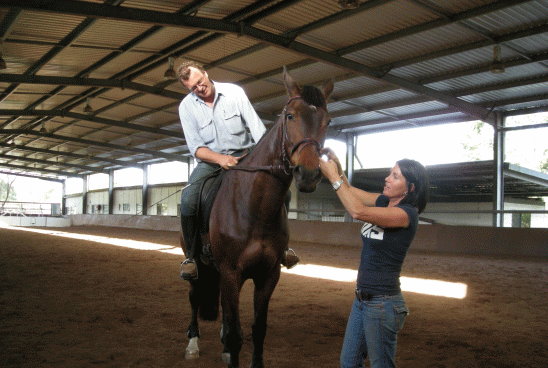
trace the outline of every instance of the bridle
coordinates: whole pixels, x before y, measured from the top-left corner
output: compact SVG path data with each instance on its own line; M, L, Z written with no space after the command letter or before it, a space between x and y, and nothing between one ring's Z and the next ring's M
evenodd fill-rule
M316 140L312 138L306 137L291 146L289 157L287 156L286 151L285 142L289 140L287 133L287 123L286 112L288 107L291 102L297 99L303 99L301 96L297 95L296 96L290 97L287 102L282 111L283 116L282 127L283 132L282 145L282 160L284 164L284 169L286 165L291 170L295 167L291 165L290 159L296 151L300 151L304 147L308 145L313 145L318 153L320 153L321 147L320 143ZM288 174L285 170L283 171Z
M266 171L275 175L281 171L287 176L291 176L291 171L296 167L291 164L290 157L296 152L301 150L308 145L313 145L319 154L321 150L321 145L317 140L308 137L304 138L296 143L291 145L289 157L287 154L286 146L289 139L287 132L287 117L286 113L289 105L292 101L299 99L303 99L301 96L297 95L289 98L282 111L283 118L282 123L282 132L281 157L282 165L252 166L237 165L229 167L231 170L254 171Z

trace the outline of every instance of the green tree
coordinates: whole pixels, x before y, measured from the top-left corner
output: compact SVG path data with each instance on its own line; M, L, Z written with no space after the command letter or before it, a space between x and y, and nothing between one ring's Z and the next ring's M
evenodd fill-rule
M46 202L49 202L53 200L54 189L52 188L44 192L42 200Z
M548 128L544 127L534 127L536 128L505 132L505 161L518 165L525 168L546 173L548 172L548 151L546 148L546 139L548 132ZM506 120L506 126L511 127L524 127L545 125L548 121L548 113L537 113L533 114L509 117Z
M466 152L466 155L470 161L476 161L481 160L482 153L485 149L486 142L483 137L483 131L485 123L481 121L477 121L474 125L472 131L467 134L466 141L461 143L463 148ZM493 146L492 142L487 143L489 149L493 150Z
M6 201L12 201L16 200L16 193L13 185L16 179L16 177L11 178L10 176L7 176L6 179L0 178L0 212L4 212L3 211Z
M544 157L539 166L540 171L543 173L548 173L548 149L544 150Z

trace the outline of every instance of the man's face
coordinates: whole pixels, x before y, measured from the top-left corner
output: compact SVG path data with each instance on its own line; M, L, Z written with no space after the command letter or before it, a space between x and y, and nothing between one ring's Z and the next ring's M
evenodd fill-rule
M209 79L207 72L203 72L193 67L190 67L190 74L188 80L181 80L182 84L191 92L203 100L207 100L212 96L214 92L213 85Z

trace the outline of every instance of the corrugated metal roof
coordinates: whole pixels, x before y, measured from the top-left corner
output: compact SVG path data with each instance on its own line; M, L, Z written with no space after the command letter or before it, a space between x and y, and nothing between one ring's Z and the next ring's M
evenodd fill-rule
M73 77L91 65L100 60L109 54L110 51L92 48L79 48L67 47L58 53L43 66L37 74L43 76L52 76Z
M189 154L178 119L177 105L187 92L178 81L163 78L170 58L195 60L206 64L210 76L215 80L236 82L242 86L267 125L272 126L287 99L281 73L284 64L299 83L319 86L329 78L335 81L334 97L328 106L333 117L329 136L471 120L482 118L493 123L493 112L528 111L548 111L548 88L546 67L548 62L548 0L515 1L467 0L426 1L422 0L361 0L357 9L341 9L337 0L280 0L260 2L249 0L224 1L128 0L111 5L100 0L75 2L71 1L26 2L5 0L0 7L0 32L3 42L0 50L8 68L0 71L0 142L17 142L13 148L0 147L0 154L12 151L27 157L60 157L57 151L86 152L85 159L63 158L89 167L107 169L124 167L100 159L111 155L132 166L167 160L164 153L183 160ZM501 74L491 73L495 44L501 47L500 60L506 70ZM34 171L46 165L16 162L21 171ZM85 169L69 167L62 170L77 175L86 175ZM89 100L92 109L89 114L83 110ZM0 158L0 165L10 163L10 159ZM52 153L32 151L35 146ZM130 148L149 149L145 154ZM39 133L43 125L49 134Z
M254 0L233 0L229 1L219 0L213 0L211 1L206 1L201 5L196 13L196 16L201 17L212 19L222 19L252 4Z
M491 85L497 83L516 81L527 79L534 79L532 80L543 78L547 71L545 67L539 63L531 63L533 64L522 65L514 67L509 67L505 68L505 73L501 74L494 74L489 71L450 79L428 84L428 86L441 91L451 91L453 90L464 91L475 85L480 86Z
M409 1L373 1L378 5L365 11L337 21L333 23L307 33L297 39L315 47L327 47L331 50L334 51L354 45L361 42L379 37L385 34L404 30L406 28L435 19L435 17ZM349 25L352 25L352 32L349 32ZM409 14L413 14L412 18Z
M245 37L225 36L223 35L216 38L204 45L196 48L184 54L183 58L187 58L193 60L197 60L205 64L208 64L220 59L224 58L234 53L237 53L250 47L254 46L258 43L249 37Z
M189 0L158 0L154 1L144 0L127 0L122 3L123 7L142 9L155 11L172 13L177 11L181 6L190 4L193 1Z
M61 14L49 13L45 14L41 12L33 11L24 11L17 19L10 30L10 36L18 39L53 42L57 42L61 40L66 36L85 19L84 17Z
M469 102L477 104L484 104L492 102L497 102L502 99L506 99L519 98L525 96L531 96L540 95L545 92L545 85L548 81L545 77L544 82L535 84L530 84L526 86L520 86L511 88L501 89L495 91L491 91L482 93L478 93L471 95L465 95L461 96L462 99Z
M338 10L335 2L331 2L322 0L309 0L305 1L294 2L290 6L283 8L279 11L258 21L255 25L258 28L276 34L281 34L295 30L314 22L336 12Z
M516 3L516 5L509 7L471 19L468 22L473 25L478 26L486 30L495 36L517 29L521 29L531 24L546 22L546 15L548 12L548 3L544 0L538 1L528 1Z

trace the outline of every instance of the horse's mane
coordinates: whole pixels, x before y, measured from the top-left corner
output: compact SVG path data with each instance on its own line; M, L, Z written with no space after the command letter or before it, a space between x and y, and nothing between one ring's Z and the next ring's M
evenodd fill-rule
M326 101L324 96L321 90L314 86L308 85L304 85L301 90L301 96L305 102L311 105L315 106L319 108L326 108Z

